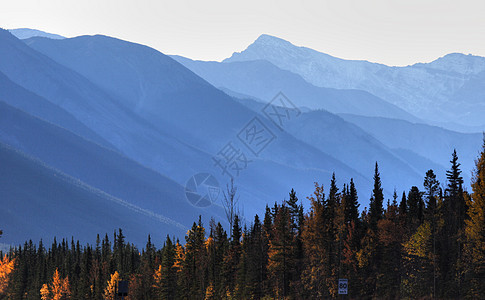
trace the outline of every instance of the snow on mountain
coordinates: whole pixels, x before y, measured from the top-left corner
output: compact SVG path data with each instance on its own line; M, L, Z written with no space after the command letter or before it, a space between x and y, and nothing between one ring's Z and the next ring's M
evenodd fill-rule
M19 28L17 29L9 29L8 31L11 33L16 37L20 39L27 39L33 37L43 37L53 39L62 39L66 38L60 35L49 33L42 31L34 29L24 28Z
M344 60L304 47L298 47L284 40L267 35L262 35L244 51L235 53L223 62L249 61L261 59L269 61L282 69L288 70L300 75L307 81L317 86L342 89L358 89L367 91L421 118L435 122L441 122L445 120L471 126L485 126L485 120L476 116L471 117L464 114L456 115L453 109L446 105L454 93L460 89L468 81L485 69L485 58L460 54L451 54L428 64L420 64L404 67L391 67L366 61ZM467 99L461 99L461 103L466 103ZM485 114L485 110L479 110Z
M451 53L437 59L429 63L418 63L413 65L413 67L420 67L427 68L449 72L453 72L464 75L476 75L481 72L485 71L485 57L475 56L470 54L466 55L459 53Z
M304 105L314 105L322 99L337 112L364 112L370 116L381 116L391 112L393 117L414 121L412 116L366 91L350 89L344 91L310 84L302 74L256 57L268 53L287 61L288 67L296 65L292 59L302 60L314 65L314 72L343 85L358 82L373 69L376 87L381 72L387 72L386 66L356 61L350 63L309 49L297 48L285 41L268 36L262 36L256 47L240 57L255 55L249 62L195 63L192 71L169 57L149 47L104 36L87 36L57 40L37 36L21 41L4 30L0 30L0 96L5 103L0 102L0 143L11 146L0 147L0 159L12 162L8 166L19 169L10 179L7 171L0 174L0 199L15 197L23 199L22 205L12 204L1 218L12 221L21 216L15 224L17 232L36 231L25 220L37 210L46 209L45 217L53 218L54 211L41 207L47 203L58 206L58 213L68 213L77 209L72 225L78 227L78 220L98 200L101 209L108 209L111 201L115 211L104 220L95 221L85 232L103 233L105 229L117 223L132 227L138 241L146 238L145 231L166 230L159 223L168 222L184 228L200 214L207 220L210 214L223 221L220 201L207 208L193 208L184 198L183 186L189 177L200 172L212 172L223 187L229 178L214 163L214 157L230 142L249 159L248 164L236 178L244 211L249 215L260 212L267 203L285 199L290 189L295 188L302 200L313 191L313 183L317 181L327 185L332 173L336 173L339 187L353 178L357 186L362 207L368 205L368 196L372 189L373 167L375 160L379 161L386 195L390 195L394 187L400 190L421 184L424 166L430 161L423 153L396 143L386 143L371 133L373 129L358 126L329 112L307 110L281 130L261 110L262 102L245 106L244 100L237 100L213 86L222 83L239 95L264 96L267 100L285 84L292 99L301 97ZM274 137L273 142L256 155L251 155L249 148L239 136L251 120L259 120ZM48 222L37 235L48 236L57 230L57 222ZM463 94L471 93L481 85L479 80L467 88L461 87ZM416 66L416 70L438 73L452 72ZM36 181L47 186L25 187L25 181ZM139 222L142 216L147 217L148 226L142 231ZM322 71L320 65L326 62L334 77ZM20 210L30 202L34 203L24 217ZM206 80L200 77L198 67L207 68ZM60 203L62 197L71 197L73 202ZM432 161L432 168L448 161L448 156L443 163ZM341 81L340 74L346 74L348 83ZM44 192L55 196L50 203ZM132 218L132 223L121 222L122 218ZM78 186L86 187L87 193L78 190ZM40 214L32 220L43 222ZM454 74L467 68L455 68ZM74 230L67 228L60 235ZM79 185L64 184L65 180ZM469 137L457 141L469 142ZM44 195L35 200L36 193Z
M295 105L316 109L323 109L335 113L350 113L371 116L385 116L417 122L418 119L405 111L367 92L359 90L343 90L319 87L312 85L296 74L279 68L267 61L260 60L226 63L195 61L178 56L172 57L191 70L217 87L226 88L237 93L244 93L260 99L270 101L278 92L282 92L292 100Z

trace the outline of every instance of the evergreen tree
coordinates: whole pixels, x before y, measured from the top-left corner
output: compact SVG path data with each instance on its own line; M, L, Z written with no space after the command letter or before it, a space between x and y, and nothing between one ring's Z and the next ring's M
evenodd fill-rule
M424 203L422 198L422 194L416 186L413 186L409 192L407 201L408 211L407 216L408 222L408 232L413 233L418 228L423 220L424 214Z
M274 289L275 293L278 298L284 298L288 296L291 290L289 290L291 277L295 266L293 245L294 237L294 233L291 227L291 221L290 212L287 206L283 204L279 208L274 220L273 237L270 241L268 270L269 270L271 279L274 284Z
M173 299L175 298L177 286L176 285L176 270L174 266L175 262L176 251L175 246L169 236L167 235L166 239L165 244L162 250L162 254L161 263L156 271L154 275L154 286L156 293L160 299Z
M462 253L462 243L464 232L464 223L466 211L466 205L463 190L463 179L461 175L460 165L456 151L455 149L452 154L451 165L451 170L447 170L447 176L448 184L445 193L445 197L443 205L444 211L444 225L440 240L440 247L442 250L440 254L441 283L443 288L441 291L441 295L447 294L451 297L461 297L462 279L460 267L462 263L461 255Z
M384 198L383 194L383 190L381 186L381 181L377 161L375 165L374 182L374 187L371 199L370 198L369 215L369 225L372 230L377 231L377 222L382 218L383 214L383 202Z
M408 209L406 196L404 190L402 196L399 206L399 214L402 216L406 215Z
M378 223L378 234L379 244L382 245L382 263L378 265L378 277L376 289L376 296L379 298L394 299L399 298L399 289L401 281L402 270L401 269L401 253L404 231L404 230L400 223L397 202L395 199L392 204L388 204L383 217Z
M225 295L224 279L223 278L224 258L227 252L229 247L229 243L226 232L220 223L218 223L214 230L213 237L213 243L209 247L209 276L210 280L213 284L214 291L218 298Z
M303 256L304 256L303 249L302 235L304 218L303 205L298 203L298 197L296 196L296 192L292 189L289 195L290 197L288 201L288 207L291 220L291 228L293 232L294 241L292 241L293 247L293 251L292 256L294 260L294 269L290 280L292 285L294 289L301 289L301 282L299 279L303 270L302 266Z
M325 198L323 186L319 186L316 182L314 194L309 198L311 205L310 210L305 219L304 225L303 236L305 256L305 268L302 274L302 282L305 289L305 294L306 298L317 299L330 298L329 288L327 284L328 256L326 245L327 241L324 232L326 222L325 211Z
M440 187L439 186L439 182L436 178L436 176L433 171L431 169L426 172L426 176L425 176L423 185L425 189L425 193L424 194L426 198L426 214L429 215L433 215L435 212L437 204L437 199Z
M365 233L361 242L361 248L357 254L357 258L361 269L364 282L362 284L362 289L359 293L365 297L372 297L376 295L377 283L377 277L379 273L378 269L381 263L382 255L382 248L379 238L378 223L383 217L383 201L384 199L380 176L377 163L376 161L374 177L374 187L371 199L370 198L369 212L363 220L365 223Z
M265 245L265 240L263 234L262 225L259 219L258 215L256 215L251 229L250 238L249 257L250 259L248 267L248 281L249 295L251 299L261 299L264 295L264 283L267 279L267 264L268 260L267 245Z
M225 294L228 295L234 295L237 282L238 268L240 262L241 254L241 241L242 229L241 231L239 216L235 215L232 231L232 235L229 248L224 258L224 268L223 266Z
M357 192L355 185L353 181L353 178L351 178L350 183L348 188L348 192L345 193L344 203L345 207L344 206L345 219L345 223L348 224L352 221L356 222L357 224L359 216L358 208L359 206Z
M188 295L190 295L196 298L202 298L206 290L207 280L204 270L204 264L206 263L205 234L205 229L202 224L200 216L197 225L194 221L191 231L190 229L186 237L186 246L185 257L183 265L186 286L185 287Z

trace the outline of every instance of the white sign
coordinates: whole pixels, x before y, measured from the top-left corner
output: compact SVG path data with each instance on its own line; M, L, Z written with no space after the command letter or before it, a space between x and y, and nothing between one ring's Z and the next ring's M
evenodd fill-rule
M338 284L338 294L348 294L348 279L339 279Z

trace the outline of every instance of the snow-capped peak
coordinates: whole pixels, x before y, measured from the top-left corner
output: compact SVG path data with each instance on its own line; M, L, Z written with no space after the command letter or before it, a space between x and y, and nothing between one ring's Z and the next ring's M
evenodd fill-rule
M485 70L485 57L475 56L470 54L466 55L461 53L451 53L439 58L434 61L427 64L416 64L416 66L426 66L424 67L440 70L459 73L464 75L475 74L479 73Z

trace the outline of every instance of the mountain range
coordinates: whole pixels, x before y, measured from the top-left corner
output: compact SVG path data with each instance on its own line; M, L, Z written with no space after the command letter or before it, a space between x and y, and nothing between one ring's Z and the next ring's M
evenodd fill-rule
M298 47L287 41L268 35L262 35L242 52L236 52L223 62L238 62L243 61L266 60L278 67L292 72L299 75L308 82L316 86L340 89L355 89L367 91L401 108L418 117L447 127L464 129L470 126L472 130L484 127L485 101L483 94L485 63L484 57L454 53L442 57L430 63L421 63L404 67L393 67L365 61L344 60L304 47ZM459 97L463 94L471 94L476 95L473 101L469 98Z
M386 196L391 197L393 191L407 190L413 185L421 187L425 171L433 167L442 183L453 149L457 148L467 184L481 141L479 114L484 102L482 57L454 55L430 63L398 68L360 61L346 61L266 35L260 37L244 51L221 62L194 61L180 56L168 56L150 47L101 35L63 38L37 31L0 30L0 198L3 208L0 227L5 232L1 243L16 244L30 238L68 238L72 235L84 241L93 242L96 236L123 227L129 239L142 246L148 234L161 238L167 234L181 237L199 215L207 222L213 217L226 225L221 192L212 205L205 207L193 205L186 199L185 185L192 176L199 173L212 174L222 189L230 181L229 172L233 173L240 197L241 213L251 215L261 211L265 205L286 199L292 187L306 206L315 181L328 186L332 173L336 174L339 187L353 178L360 196L361 209L368 205L375 162L378 161ZM265 143L254 144L250 133L257 127L261 129ZM221 161L228 158L228 150L232 150L231 164L221 167ZM276 111L288 113L286 120L273 118ZM451 100L456 104L454 116L448 104ZM474 134L451 131L452 126ZM421 102L415 99L432 94Z

